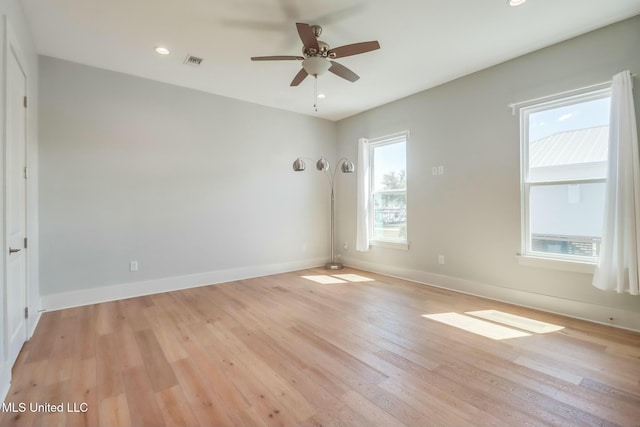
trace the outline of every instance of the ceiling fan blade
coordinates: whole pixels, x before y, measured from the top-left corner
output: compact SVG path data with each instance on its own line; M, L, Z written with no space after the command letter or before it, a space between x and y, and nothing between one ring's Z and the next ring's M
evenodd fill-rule
M333 58L340 58L360 54L379 49L380 46L378 41L369 41L367 42L363 42L337 47L328 51L328 54Z
M354 82L358 80L359 76L352 71L346 67L334 61L330 61L332 65L331 66L328 71L329 71L349 81Z
M298 56L262 56L260 57L251 57L252 62L253 61L268 61L287 60L304 60L304 57Z
M318 43L311 26L305 23L296 23L298 33L305 48L305 50L313 50L317 53L320 49Z
M292 81L290 85L291 86L298 86L308 75L308 73L303 69L305 68L301 68L301 69L296 75Z

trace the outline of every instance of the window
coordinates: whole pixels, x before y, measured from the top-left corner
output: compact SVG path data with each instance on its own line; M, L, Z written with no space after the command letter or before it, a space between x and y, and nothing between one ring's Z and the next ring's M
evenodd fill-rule
M610 89L605 89L521 108L522 201L523 255L587 262L595 262L599 253L604 211L605 184L607 171L610 98Z
M374 245L379 242L407 244L407 183L406 152L407 132L393 136L369 140L370 183L369 212L369 239Z

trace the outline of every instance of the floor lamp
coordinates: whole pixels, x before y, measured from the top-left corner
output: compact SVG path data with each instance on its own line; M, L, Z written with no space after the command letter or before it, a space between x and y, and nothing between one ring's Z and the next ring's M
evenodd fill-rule
M337 170L340 169L342 173L352 173L355 171L355 167L352 162L345 158L340 159L337 163L335 170L331 173L331 167L327 159L321 157L316 163L317 170L325 173L329 180L331 195L331 210L330 233L331 245L330 243L331 253L331 260L324 266L330 270L338 270L343 268L343 264L335 261L334 252L334 207L335 203L334 198L334 184ZM293 164L293 169L297 172L304 171L306 167L305 163L301 158L297 158Z

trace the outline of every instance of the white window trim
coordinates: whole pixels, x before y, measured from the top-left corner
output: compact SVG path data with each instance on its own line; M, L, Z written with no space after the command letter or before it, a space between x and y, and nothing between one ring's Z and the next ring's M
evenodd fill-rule
M523 266L533 267L557 270L566 271L589 274L594 274L595 270L595 263L582 260L554 259L542 256L535 256L531 254L529 255L517 255L518 263Z
M410 245L408 241L409 226L408 225L408 212L407 215L407 240L387 239L374 238L374 229L375 223L374 218L375 212L373 200L374 193L373 188L374 173L372 172L369 177L369 204L370 208L368 213L369 217L369 244L372 246L401 250L409 250ZM367 148L369 151L370 170L374 172L373 163L374 157L373 152L375 148L402 142L408 145L409 137L409 130L396 133L368 140ZM407 200L407 209L408 207L408 176L407 178L407 187L403 190L388 190L374 192L377 194L399 192L404 192Z
M386 240L371 240L370 243L371 246L381 247L391 249L401 250L408 251L411 243L405 242Z
M556 96L545 98L545 102L520 107L520 143L521 159L520 172L521 194L521 252L518 256L519 264L524 265L588 273L593 273L598 259L594 257L583 257L543 252L536 252L530 249L530 212L529 207L531 186L593 183L606 182L604 178L596 179L562 180L538 182L529 182L526 175L528 171L528 144L529 124L527 118L529 114L555 107L560 107L573 104L577 101L586 101L604 98L611 95L611 82L596 85L601 88L588 91L579 91L569 96L562 94Z

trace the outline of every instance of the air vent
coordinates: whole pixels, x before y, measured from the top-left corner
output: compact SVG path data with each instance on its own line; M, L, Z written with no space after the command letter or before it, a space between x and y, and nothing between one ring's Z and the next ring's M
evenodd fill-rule
M185 64L193 66L200 66L203 60L203 58L201 58L191 55L187 55L187 56L184 62Z

